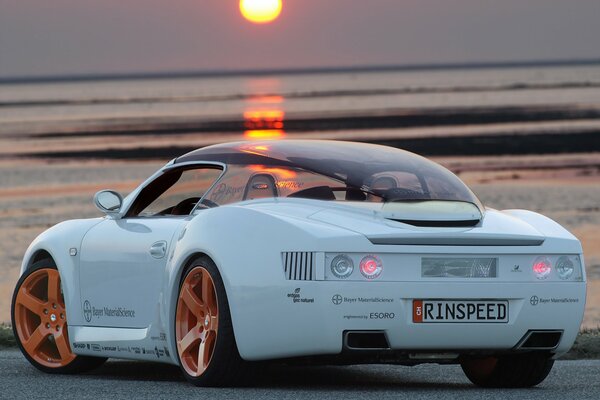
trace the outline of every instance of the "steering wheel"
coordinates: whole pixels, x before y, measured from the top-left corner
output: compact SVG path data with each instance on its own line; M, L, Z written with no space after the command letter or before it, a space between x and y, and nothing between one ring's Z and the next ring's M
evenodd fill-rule
M188 215L201 198L199 197L191 197L181 201L176 205L172 208L170 214L173 215Z
M346 200L359 201L365 201L367 197L365 192L362 189L353 187L331 187L332 192L345 192L346 194Z
M198 205L199 208L205 209L219 207L219 204L207 199L203 199Z

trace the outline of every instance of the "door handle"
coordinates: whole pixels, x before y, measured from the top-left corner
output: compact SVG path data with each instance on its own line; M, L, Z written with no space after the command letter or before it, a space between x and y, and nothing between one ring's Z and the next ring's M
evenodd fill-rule
M166 253L167 247L167 242L165 241L158 241L151 245L150 250L149 249L150 254L153 258L160 259L164 257Z

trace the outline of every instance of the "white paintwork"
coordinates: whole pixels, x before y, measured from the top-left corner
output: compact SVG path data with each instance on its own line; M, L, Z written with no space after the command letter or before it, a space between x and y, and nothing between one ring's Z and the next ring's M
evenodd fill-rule
M385 219L381 211L349 204L302 199L265 199L202 210L187 218L122 218L118 216L65 222L52 227L35 239L25 254L21 272L25 272L38 252L46 251L54 258L61 274L69 324L69 334L73 350L79 354L162 361L176 364L174 329L175 306L182 269L193 255L203 253L211 257L220 270L227 292L236 339L241 357L250 360L338 353L342 350L342 332L346 330L379 329L385 331L392 348L411 350L512 349L529 329L562 329L565 333L555 356L568 351L574 341L583 317L586 289L582 249L578 240L554 221L535 213L517 210L504 211L486 210L481 226L473 228L420 228ZM415 298L464 299L504 299L509 301L509 324L412 324L411 300ZM425 255L487 255L499 258L499 277L491 281L424 279L418 275L418 258ZM378 254L384 262L384 274L376 281L351 281L326 280L326 253ZM538 246L375 245L367 237L423 239L428 237L536 239L544 241ZM580 281L536 280L531 271L531 261L540 255L556 256L562 254L580 256L582 268ZM316 252L318 281L291 281L285 279L281 257L284 251ZM134 310L136 316L85 318L85 300L96 306ZM531 296L542 298L572 298L578 302L530 305ZM158 259L150 256L150 245L165 240L167 247L165 258ZM394 313L394 319L380 320L348 318L373 312ZM125 210L144 186L162 172L158 172L123 201ZM302 298L313 298L314 302L293 302L289 295L299 288ZM362 302L357 299L374 297L392 299L388 302ZM350 300L336 306L331 298L338 294ZM517 263L524 265L520 273L512 273L511 268ZM76 256L69 256L69 248L79 249Z

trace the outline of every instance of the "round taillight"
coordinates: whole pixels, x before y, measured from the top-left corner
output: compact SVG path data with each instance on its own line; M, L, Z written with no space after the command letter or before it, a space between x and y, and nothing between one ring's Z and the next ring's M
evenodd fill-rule
M546 279L550 274L552 270L552 266L548 258L542 256L536 259L533 264L533 271L537 279Z
M353 261L350 257L344 254L340 254L335 257L332 261L330 267L332 272L334 276L341 279L345 279L349 277L352 273L354 269Z
M374 279L381 275L383 270L383 266L381 260L377 256L371 255L367 255L361 260L360 265L360 270L363 276L368 279Z
M556 264L556 271L560 279L564 280L569 279L573 275L574 271L574 265L570 258L566 256L561 256L558 260Z

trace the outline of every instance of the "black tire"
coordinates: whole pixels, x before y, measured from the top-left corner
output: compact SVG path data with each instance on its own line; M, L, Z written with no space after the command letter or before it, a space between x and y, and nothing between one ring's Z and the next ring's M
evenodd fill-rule
M523 388L536 386L544 380L548 375L553 367L554 361L548 354L544 354L527 353L498 357L491 357L483 359L465 359L461 361L461 366L468 379L473 383L478 386L489 388Z
M179 287L179 293L185 279L194 267L202 267L208 271L214 283L218 307L218 330L212 356L207 368L200 376L195 377L190 375L184 368L178 350L177 355L178 362L185 377L189 382L197 386L208 387L219 387L244 386L252 384L253 378L258 376L263 364L244 361L240 356L235 339L228 300L224 285L219 270L209 257L203 256L192 260L182 275ZM174 321L174 325L178 322Z
M11 319L14 335L19 348L26 359L36 368L46 373L53 374L70 374L81 373L89 371L99 367L108 359L104 358L76 355L74 359L67 365L59 367L48 367L41 364L32 358L25 349L16 327L15 312L16 301L18 292L25 280L33 273L41 269L50 269L57 270L55 262L51 259L45 259L34 263L19 279L17 283L13 294L11 308ZM65 319L68 321L68 314Z

